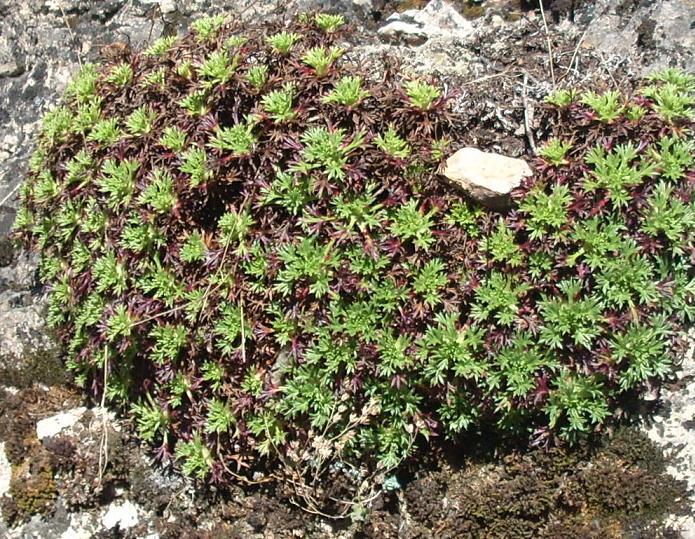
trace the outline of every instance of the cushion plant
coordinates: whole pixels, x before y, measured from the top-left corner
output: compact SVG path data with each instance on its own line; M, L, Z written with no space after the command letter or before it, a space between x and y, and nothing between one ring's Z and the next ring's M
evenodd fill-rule
M345 462L372 462L391 468L438 435L452 438L487 427L526 436L535 443L573 442L601 429L617 414L618 404L669 374L686 324L695 317L695 232L693 113L695 77L675 70L662 71L633 96L558 91L547 99L555 134L535 161L536 173L513 193L514 207L505 215L481 209L438 177L438 165L456 148L449 137L457 120L447 94L431 81L399 78L392 69L377 77L346 59L347 51L337 45L343 23L341 17L318 15L243 35L221 16L201 19L183 39L164 38L116 63L84 67L70 84L60 104L46 115L22 196L15 234L41 253L40 277L50 286L49 320L65 347L66 363L77 383L133 415L141 437L194 476L222 481L290 460L300 446Z

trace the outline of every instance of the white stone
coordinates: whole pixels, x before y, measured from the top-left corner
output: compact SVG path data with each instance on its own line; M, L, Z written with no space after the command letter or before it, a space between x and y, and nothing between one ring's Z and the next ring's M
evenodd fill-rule
M425 27L430 27L435 28L440 31L459 35L463 32L468 33L473 29L472 23L463 17L454 7L444 0L431 0L424 9L420 10L414 17L417 22L422 22Z
M175 0L160 0L159 4L161 13L164 15L170 14L176 12L178 8Z
M532 171L528 164L522 159L512 158L492 153L483 152L476 148L467 147L459 150L447 160L442 173L448 180L466 191L475 199L482 203L491 207L501 207L508 203L510 192L521 184L523 178L532 175Z
M76 424L87 410L85 407L80 407L69 410L48 418L43 419L38 422L36 427L37 437L41 440L55 436L64 430L71 427Z
M419 44L424 43L427 39L427 35L422 28L415 24L399 20L395 20L378 30L378 34L383 38L389 41L396 41L400 40L410 44Z
M392 41L401 40L411 44L420 44L431 38L438 38L451 39L455 37L460 38L472 32L474 28L472 23L465 18L445 0L432 0L421 10L408 10L402 13L395 13L387 18L387 24L377 31L382 38Z
M0 442L0 499L9 492L12 472L11 465L7 457L4 449L5 445L5 442Z
M60 539L89 539L95 536L98 530L99 524L91 514L87 513L74 513L70 515L70 523L68 529L62 533Z
M118 525L121 530L131 528L135 526L139 523L139 519L138 508L131 502L127 500L121 503L114 502L110 504L106 512L101 519L102 525L107 529L111 529Z

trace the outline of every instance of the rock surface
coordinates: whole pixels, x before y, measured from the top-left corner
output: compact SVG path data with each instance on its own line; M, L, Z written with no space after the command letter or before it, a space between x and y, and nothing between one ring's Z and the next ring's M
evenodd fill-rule
M527 162L522 159L512 158L493 153L483 152L476 148L466 147L459 150L449 157L442 172L443 176L457 186L462 188L474 199L490 208L497 209L503 209L510 201L509 195L512 190L520 185L524 177L532 176L532 171Z
M0 379L6 385L22 387L37 382L51 384L64 379L63 370L59 360L55 343L48 333L45 320L46 304L46 295L38 286L36 274L38 260L36 256L22 253L8 265L0 267L0 355Z
M9 492L10 484L11 477L12 473L10 462L9 462L5 453L5 443L0 441L0 499Z
M431 0L422 10L408 10L401 13L395 13L386 19L387 24L378 30L378 34L385 40L395 42L402 41L407 44L415 45L424 43L428 39L434 37L448 39L462 39L474 31L474 25L463 17L451 4L443 0Z
M662 390L660 397L662 404L653 417L644 423L643 428L650 438L663 447L671 462L668 468L669 473L678 479L686 481L691 492L695 492L695 329L690 332L691 347L676 372L677 383ZM695 537L695 515L691 514L684 517L674 518L673 522L678 524L686 538Z
M54 437L63 431L75 425L83 416L87 410L84 406L65 411L53 416L38 421L36 428L36 433L39 440L43 440Z
M131 502L127 500L123 502L115 502L109 505L105 513L101 519L101 524L107 529L112 529L117 527L121 530L129 529L135 526L139 523L140 517L138 507Z
M646 74L656 69L679 65L690 71L695 71L695 0L645 0L638 2L616 2L612 0L599 0L594 2L591 10L592 18L587 28L585 43L597 48L605 53L637 60L639 74Z

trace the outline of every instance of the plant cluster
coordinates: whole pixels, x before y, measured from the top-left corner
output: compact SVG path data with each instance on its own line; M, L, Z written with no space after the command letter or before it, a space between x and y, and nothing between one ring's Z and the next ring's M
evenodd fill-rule
M598 430L616 413L616 403L668 374L681 325L695 316L692 104L694 77L668 69L634 97L570 93L553 96L556 136L536 163L537 173L513 194L517 205L507 216L485 211L442 182L435 171L452 148L447 134L456 120L447 95L433 81L404 80L389 72L377 80L342 59L347 52L337 46L343 19L319 15L245 35L222 17L203 18L183 39L166 38L114 65L86 66L71 83L60 105L47 114L22 195L16 235L42 253L41 276L52 288L49 317L66 348L66 364L78 383L131 412L142 437L191 475L224 482L274 461L307 460L307 447L319 453L318 460L375 461L385 468L396 466L418 446L438 435L455 436L488 425L548 443L556 435L570 442Z

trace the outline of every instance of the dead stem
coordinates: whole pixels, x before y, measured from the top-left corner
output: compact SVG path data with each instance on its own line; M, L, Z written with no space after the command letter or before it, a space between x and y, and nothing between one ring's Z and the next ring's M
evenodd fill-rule
M552 45L546 18L543 4L543 0L540 0L539 2L542 19L545 32L548 51L551 78L554 90L556 87L556 82L553 63L554 62Z

